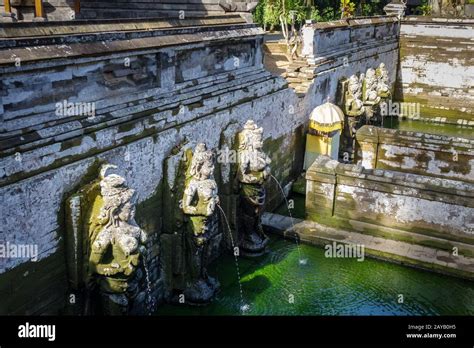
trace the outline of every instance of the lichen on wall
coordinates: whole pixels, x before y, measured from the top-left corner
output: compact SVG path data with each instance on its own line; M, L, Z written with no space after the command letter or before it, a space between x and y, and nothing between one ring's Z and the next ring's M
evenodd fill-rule
M417 115L418 118L439 122L474 126L474 59L472 53L474 30L473 23L468 19L442 19L418 17L411 17L401 22L400 39L400 53L399 74L397 80L397 97L399 101L421 103L421 115Z
M469 139L390 129L383 129L371 126L363 126L356 134L357 155L356 160L361 162L365 168L378 169L386 169L437 177L460 180L474 183L474 141Z

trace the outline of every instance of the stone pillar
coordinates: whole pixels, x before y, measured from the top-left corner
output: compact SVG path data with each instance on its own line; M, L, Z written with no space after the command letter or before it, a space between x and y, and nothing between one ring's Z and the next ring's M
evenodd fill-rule
M42 0L35 0L34 4L35 6L35 16L33 20L34 21L44 21L46 20L44 11L43 4Z
M388 15L395 15L400 19L404 17L406 8L406 4L407 3L402 0L392 0L391 2L386 5L383 9L387 16Z
M375 169L377 165L377 158L379 139L379 132L377 127L365 125L358 130L356 134L356 142L355 163L361 160L361 164L364 168L371 169Z
M306 173L306 201L305 205L306 209L306 218L313 221L320 221L325 218L333 217L334 197L336 185L336 167L338 166L339 162L327 156L322 155L317 157Z

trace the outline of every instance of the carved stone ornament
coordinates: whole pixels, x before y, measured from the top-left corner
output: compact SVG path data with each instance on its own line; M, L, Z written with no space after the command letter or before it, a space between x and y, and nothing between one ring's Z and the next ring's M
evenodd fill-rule
M218 281L208 275L206 255L208 254L209 237L216 234L218 227L218 215L216 209L216 205L219 201L217 186L213 173L215 156L213 152L207 149L205 144L201 143L196 146L190 166L189 171L189 176L186 181L183 199L183 210L186 216L186 238L187 258L191 275L188 286L184 291L186 302L192 304L203 304L212 300L219 287Z
M238 164L237 176L239 184L239 246L242 255L249 256L258 256L264 253L269 240L263 231L261 220L266 197L266 193L264 184L270 175L270 167L271 159L262 151L263 145L263 129L258 127L252 119L246 122L243 130L239 135Z

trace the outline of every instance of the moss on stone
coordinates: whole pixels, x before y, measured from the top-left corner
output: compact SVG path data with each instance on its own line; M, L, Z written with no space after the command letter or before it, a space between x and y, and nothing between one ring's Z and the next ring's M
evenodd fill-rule
M64 141L61 143L60 152L61 152L74 147L79 146L81 145L83 137L78 137L70 139Z
M118 125L118 133L125 133L130 131L134 129L137 123L133 122L127 122Z
M158 234L161 230L161 225L163 202L163 181L160 182L152 196L145 200L137 204L136 209L136 218L137 224L149 234Z

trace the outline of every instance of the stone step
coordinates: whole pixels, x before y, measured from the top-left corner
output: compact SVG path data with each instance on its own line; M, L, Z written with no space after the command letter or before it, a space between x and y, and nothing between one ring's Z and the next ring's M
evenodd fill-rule
M288 71L285 73L285 77L292 78L298 78L299 76L299 72L293 71Z
M354 244L363 245L367 256L426 270L444 274L452 275L474 281L474 257L462 255L461 250L470 255L474 252L474 245L457 242L451 242L454 246L458 247L460 251L458 256L453 256L451 252L428 246L359 233L352 231L348 231L327 226L311 221L292 218L278 214L264 213L262 219L262 223L266 231L278 234L286 238L297 238L304 242L322 246L333 243ZM432 239L440 239L435 237L422 236L423 240Z
M273 54L281 54L286 55L287 50L286 45L282 45L276 42L266 42L264 45L264 49L269 52Z
M314 75L315 73L315 68L310 66L306 67L303 67L299 70L303 73L310 74Z
M296 77L287 77L286 80L291 83L300 83L303 81L300 78Z
M298 74L298 77L302 79L305 79L310 80L314 79L314 77L315 75L311 73L305 73L300 71Z
M292 62L290 62L289 67L291 69L298 69L298 70L302 68L303 66L303 65L298 63Z

